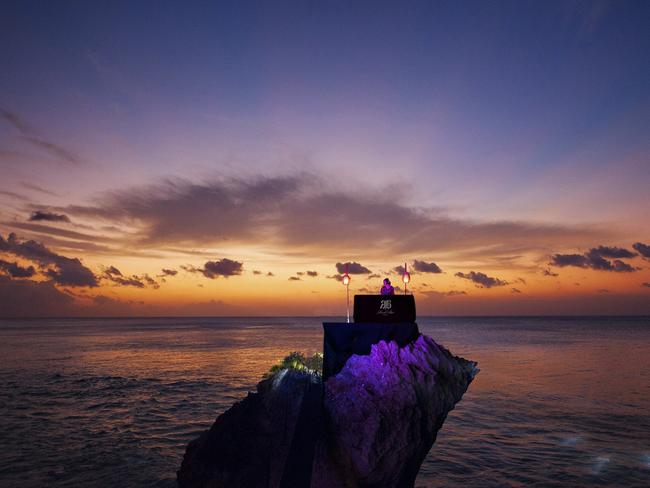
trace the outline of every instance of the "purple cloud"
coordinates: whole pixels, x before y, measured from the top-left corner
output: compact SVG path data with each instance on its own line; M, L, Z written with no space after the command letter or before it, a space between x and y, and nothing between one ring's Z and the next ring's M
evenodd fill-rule
M344 274L346 271L346 264L347 266L347 270L348 274L369 274L372 272L368 268L356 262L351 262L343 263L337 262L335 266L337 271L341 274Z
M586 256L579 254L556 254L552 256L552 261L550 264L555 266L562 267L571 266L584 268L588 267L589 262Z
M476 272L472 271L468 273L459 272L454 275L457 277L469 280L475 283L477 287L484 288L489 288L508 285L508 282L497 278L487 276L487 275L481 272Z
M392 271L397 274L402 275L405 273L405 267L401 265L400 265L393 267Z
M15 262L11 262L0 260L0 271L13 278L28 278L33 276L37 273L33 266L26 267L22 267Z
M640 242L636 242L638 243L633 244L633 248L642 256L647 259L650 259L650 245L644 244Z
M57 284L69 286L83 286L94 287L99 285L96 277L91 270L84 266L79 259L62 256L51 251L42 244L32 240L20 242L15 234L11 233L6 240L0 236L0 251L6 252L38 263L43 270L44 274L49 277Z
M427 273L433 273L437 274L442 272L441 268L434 262L426 263L428 262L417 260L417 259L413 261L413 269L418 272Z
M206 278L215 279L219 277L226 277L241 275L243 271L243 263L225 258L214 261L208 261L205 263L203 268L197 268L191 265L185 266L181 266L181 268L190 273L202 273Z
M34 211L31 215L28 220L31 221L40 221L59 222L63 222L70 223L70 220L68 216L64 214L60 214L48 212L38 211Z
M606 258L631 258L636 256L637 254L624 248L603 246L599 246L599 247L591 249L588 254L591 256L598 256Z
M220 276L225 277L241 275L243 268L243 263L225 258L217 261L209 261L204 264L203 274L209 278L214 279Z
M589 269L616 272L633 272L638 270L620 259L610 259L613 258L630 258L637 255L627 249L615 247L600 246L591 249L584 254L556 254L552 256L550 265L560 267L566 267L568 266Z
M140 276L137 275L125 276L120 270L113 266L109 266L104 271L103 278L121 286L130 286L138 288L144 288L148 285L155 289L160 287L159 283L147 274Z
M106 268L104 272L106 275L113 276L122 276L122 274L120 270L113 266L110 266Z

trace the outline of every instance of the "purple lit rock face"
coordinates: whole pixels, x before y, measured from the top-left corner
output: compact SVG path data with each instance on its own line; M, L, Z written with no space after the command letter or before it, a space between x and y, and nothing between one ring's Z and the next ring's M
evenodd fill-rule
M373 346L369 356L352 356L341 372L325 383L325 408L328 418L328 432L335 446L332 457L322 451L316 457L314 468L313 487L350 486L348 481L353 481L353 486L403 487L413 485L421 464L429 451L448 413L460 399L478 371L475 362L456 357L428 337L422 335L414 342L400 349L394 342L381 342ZM331 465L346 467L343 471L332 471Z
M285 370L259 383L256 391L217 418L211 429L189 444L178 476L179 487L276 487L281 488L408 487L413 485L421 464L431 447L448 413L461 398L478 371L475 362L456 357L427 337L422 337L400 349L394 342L374 344L368 356L352 356L341 371L322 384L317 376L305 372Z

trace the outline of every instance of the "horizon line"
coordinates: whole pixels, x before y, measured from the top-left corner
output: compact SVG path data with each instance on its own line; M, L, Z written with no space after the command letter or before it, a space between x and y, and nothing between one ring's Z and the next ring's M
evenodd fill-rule
M0 317L0 321L9 320L86 320L90 319L101 320L126 319L197 319L202 318L225 319L244 319L248 318L261 319L266 318L270 319L275 318L303 318L307 319L324 318L338 318L338 315L117 315L113 316L37 316L27 317L23 316L5 317ZM475 315L424 315L419 317L423 319L428 318L646 318L650 319L650 314L576 314L548 315L532 314L492 315L479 314ZM341 316L341 320L345 320L346 316Z

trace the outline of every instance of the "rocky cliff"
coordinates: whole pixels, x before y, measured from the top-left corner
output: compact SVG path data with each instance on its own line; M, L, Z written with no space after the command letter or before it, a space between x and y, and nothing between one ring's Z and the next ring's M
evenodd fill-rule
M283 488L412 487L420 467L447 415L461 398L478 371L476 363L454 356L427 336L419 336L417 340L401 348L393 342L378 342L367 356L352 356L341 371L323 384L319 376L311 373L286 369L259 383L256 391L218 417L212 427L188 445L178 476L179 487L276 487Z

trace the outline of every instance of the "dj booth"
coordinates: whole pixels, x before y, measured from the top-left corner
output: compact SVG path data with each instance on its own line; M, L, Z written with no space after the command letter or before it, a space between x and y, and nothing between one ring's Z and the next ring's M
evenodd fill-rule
M323 323L324 335L323 380L338 373L352 355L369 355L372 345L382 341L394 341L400 346L404 346L419 337L419 331L416 321L415 301L413 295L355 295L354 300L354 323Z

